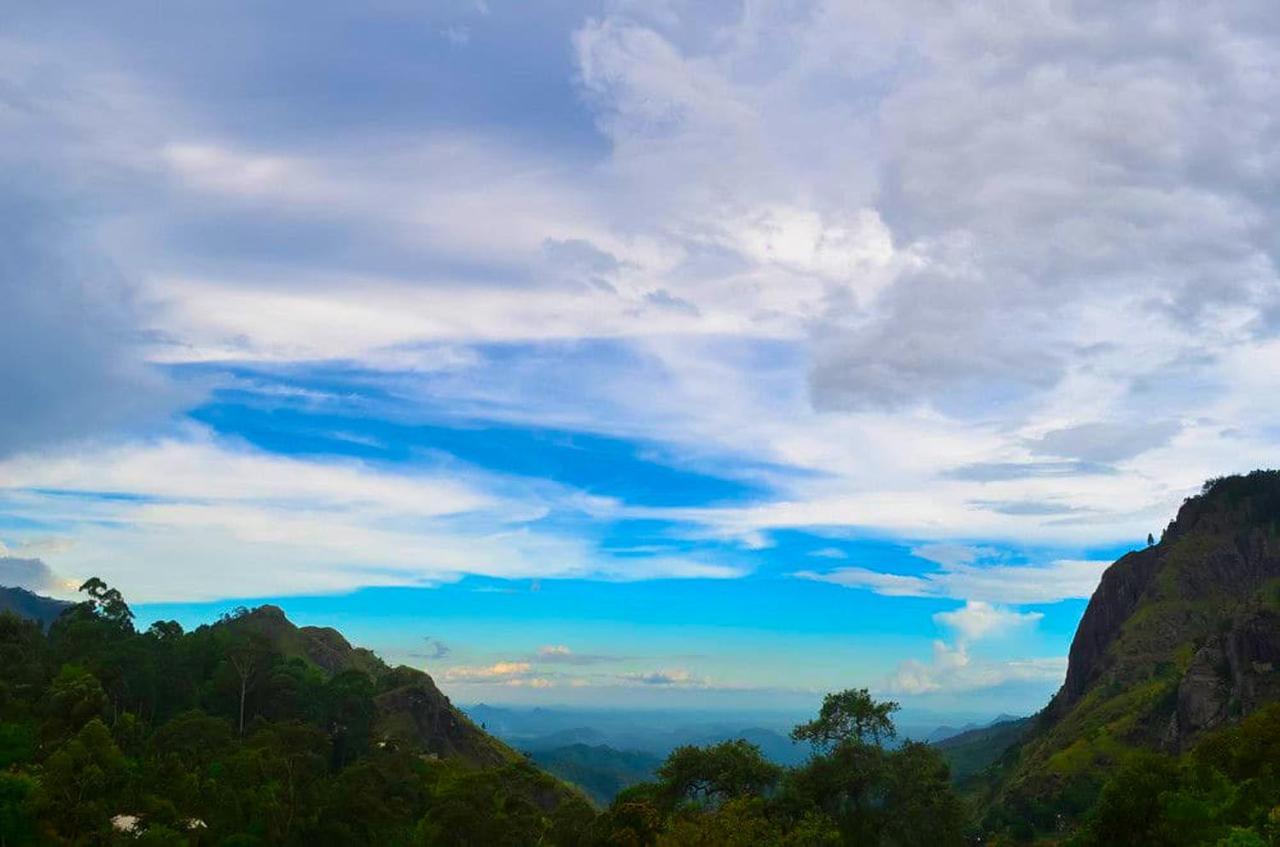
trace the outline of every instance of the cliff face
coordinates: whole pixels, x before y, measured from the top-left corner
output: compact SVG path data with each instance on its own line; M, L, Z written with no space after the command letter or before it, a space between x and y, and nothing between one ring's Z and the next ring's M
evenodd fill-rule
M1247 714L1280 694L1280 473L1257 472L1248 476L1220 479L1185 503L1157 546L1123 556L1106 571L1085 612L1071 647L1067 679L1048 712L1056 719L1070 714L1091 692L1129 688L1158 680L1171 688L1169 696L1154 705L1143 728L1159 727L1158 739L1164 746L1180 749L1205 730Z
M301 658L329 675L353 670L367 674L378 688L375 732L384 743L401 745L444 758L458 758L480 766L494 766L522 759L516 752L472 723L438 688L427 673L406 666L390 667L369 650L353 647L336 629L294 626L279 607L267 605L230 619L219 625L232 627L260 638L274 650L286 656Z
M1112 768L1136 747L1176 753L1188 749L1209 730L1238 720L1280 698L1280 471L1260 472L1208 482L1202 495L1187 499L1156 545L1123 556L1106 570L1085 611L1072 644L1065 683L1022 740L1006 754L999 772L992 775L990 812L1034 821L1040 831L1050 831L1086 809Z
M1083 615L1070 649L1067 676L1055 704L1056 709L1068 708L1080 699L1097 675L1105 654L1148 590L1161 563L1155 548L1127 554L1106 570Z

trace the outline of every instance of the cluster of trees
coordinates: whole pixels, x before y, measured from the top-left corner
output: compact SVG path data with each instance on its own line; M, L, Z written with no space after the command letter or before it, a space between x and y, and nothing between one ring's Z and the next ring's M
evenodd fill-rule
M866 690L850 690L826 696L818 718L793 729L792 738L812 744L813 756L797 768L781 768L767 761L756 746L740 739L706 747L681 747L674 751L659 770L657 782L637 785L621 793L597 822L596 830L607 834L607 844L685 847L835 847L843 845L926 845L944 847L965 843L965 811L951 784L946 763L931 746L911 741L891 750L884 743L895 736L892 714L898 705L874 700Z
M378 741L375 731L375 696L385 687L398 685L395 671L378 681L359 670L328 674L233 625L206 626L188 634L175 622L158 622L144 632L135 631L132 613L118 592L93 579L82 588L88 599L68 610L44 632L34 621L0 614L0 847L31 844L262 845L480 845L569 844L597 816L590 804L516 756L509 765L481 770Z
M1187 753L1179 757L1137 750L1124 759L1104 787L1084 827L1075 840L1079 844L1141 844L1156 847L1188 847L1192 845L1219 845L1223 847L1273 847L1280 844L1280 703L1256 712L1238 724L1210 734Z
M0 847L31 844L262 845L454 845L476 847L651 845L947 845L962 842L963 815L941 758L926 745L908 743L891 751L881 743L894 735L891 703L876 703L864 690L829 695L817 720L796 728L794 736L813 744L814 756L802 768L780 769L744 740L675 750L652 782L628 789L605 811L523 760L488 768L438 758L377 737L375 696L397 680L352 670L328 674L227 622L187 632L170 620L137 632L130 609L118 592L93 579L82 588L87 600L70 608L45 632L34 621L0 614Z

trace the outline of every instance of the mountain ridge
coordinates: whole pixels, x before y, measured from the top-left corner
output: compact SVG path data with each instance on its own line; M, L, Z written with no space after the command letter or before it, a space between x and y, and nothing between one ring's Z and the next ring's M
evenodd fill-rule
M1135 751L1145 750L1176 755L1192 748L1210 731L1234 724L1280 697L1280 471L1259 471L1208 481L1199 494L1186 500L1157 543L1121 556L1103 574L1082 617L1069 652L1068 670L1061 688L1004 755L989 778L992 806L1009 818L1027 818L1046 830L1081 815L1092 805L1104 780Z
M333 628L294 625L279 606L264 605L250 610L241 610L211 626L229 627L262 638L274 649L286 656L303 659L329 674L352 670L367 674L380 688L373 701L377 709L375 728L384 741L420 747L429 753L443 757L456 757L479 766L494 766L521 760L520 754L476 725L441 692L428 673L403 665L392 668L370 650L352 646L342 634Z
M25 588L0 586L0 613L10 612L24 618L35 620L46 630L64 611L74 605L69 602L43 596Z

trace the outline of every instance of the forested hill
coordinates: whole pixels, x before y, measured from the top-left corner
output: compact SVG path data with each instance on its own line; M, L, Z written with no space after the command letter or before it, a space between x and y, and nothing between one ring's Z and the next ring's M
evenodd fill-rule
M138 633L123 597L96 579L84 587L88 601L69 607L45 632L37 620L0 612L0 845L120 843L258 845L297 844L530 844L554 835L555 843L574 844L572 833L596 816L584 796L543 772L468 721L420 670L388 666L330 629L295 627L275 606L242 611L187 633L176 622L160 622Z
M1015 748L988 774L991 809L986 828L1027 839L1080 829L1083 843L1210 844L1236 836L1241 844L1277 843L1280 833L1280 735L1280 689L1280 471L1261 471L1209 481L1200 495L1187 499L1158 542L1122 557L1107 569L1085 612L1071 647L1065 684Z

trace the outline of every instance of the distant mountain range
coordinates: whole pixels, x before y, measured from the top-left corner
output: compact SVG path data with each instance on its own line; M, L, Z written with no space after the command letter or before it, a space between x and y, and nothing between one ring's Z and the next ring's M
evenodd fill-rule
M70 607L71 603L42 596L23 588L0 586L0 613L7 612L38 621L45 630L50 624L59 617L64 610Z
M478 704L464 708L471 719L510 744L526 751L544 751L573 745L604 746L619 751L636 751L663 758L678 746L710 744L729 739L744 738L758 745L767 757L782 765L798 764L808 757L809 747L791 741L787 733L801 718L786 714L762 712L718 713L677 710L598 710L569 708L532 708L504 707Z

